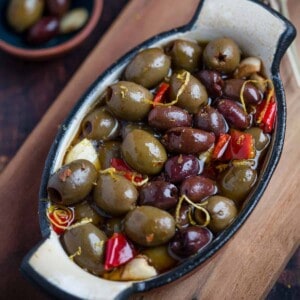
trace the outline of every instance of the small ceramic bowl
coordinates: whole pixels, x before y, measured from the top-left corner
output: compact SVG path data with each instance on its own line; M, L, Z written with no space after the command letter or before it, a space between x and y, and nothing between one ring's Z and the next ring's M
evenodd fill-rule
M198 40L209 40L224 36L233 38L247 55L258 56L263 60L267 77L273 79L278 107L278 116L270 148L256 184L239 215L234 222L208 245L203 251L191 257L175 268L158 276L147 280L134 282L119 282L109 281L92 275L83 270L70 260L63 249L58 237L52 230L46 216L46 211L48 204L44 201L40 201L39 206L40 223L43 240L24 258L21 269L27 276L42 286L53 295L66 299L125 299L131 293L144 291L161 286L178 279L190 272L214 255L241 227L261 198L279 161L284 141L286 116L286 107L284 91L279 73L279 66L282 57L296 35L295 28L283 17L259 1L251 0L203 0L199 5L191 22L185 26L159 35L143 43L127 54L101 75L73 109L61 128L51 148L45 167L40 190L40 199L48 198L46 189L49 176L62 165L65 151L75 136L82 120L104 90L110 83L116 81L128 63L138 51L146 48L164 45L177 38L188 38Z
M32 46L26 43L23 36L13 31L6 22L6 11L8 0L0 0L0 49L1 49L11 54L27 60L44 60L59 56L73 49L85 40L94 29L101 15L103 2L102 0L84 1L86 0L73 0L70 9L78 7L86 8L89 14L89 19L82 29L73 33L62 35L58 35L49 41L38 46Z

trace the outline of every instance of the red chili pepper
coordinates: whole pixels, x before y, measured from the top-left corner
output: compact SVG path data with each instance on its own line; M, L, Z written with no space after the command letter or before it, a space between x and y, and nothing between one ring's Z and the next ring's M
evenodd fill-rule
M134 173L128 172L124 174L124 177L128 179L129 181L133 181L137 183L139 183L143 181L144 179L140 174L136 175Z
M50 206L47 211L47 216L49 220L51 223L53 230L59 235L63 233L69 225L70 226L73 222L75 217L73 209L66 207L60 206L54 205L56 206Z
M212 154L212 159L220 159L224 153L227 148L228 145L231 138L231 136L230 135L225 133L223 135L222 132L219 136L217 143L215 146L215 147Z
M132 170L125 162L123 159L117 158L112 158L111 161L111 166L117 170L118 171L131 172Z
M153 105L154 107L157 103L161 103L164 95L165 95L166 91L168 90L170 85L168 83L164 82L162 82L159 87L157 92L153 100Z
M256 121L260 128L266 133L271 133L274 127L276 116L277 110L277 106L276 102L273 97L269 101L265 100L257 106L257 112L255 116Z
M138 183L144 180L143 176L142 175L135 172L127 165L123 159L117 158L112 158L111 161L111 166L117 170L118 171L124 172L124 177L131 181L133 180Z
M136 254L136 252L133 247L127 240L123 234L119 233L114 233L112 237L111 238L107 240L106 244L105 259L105 265L104 263L105 270L109 270L115 267L118 267L124 264L133 258Z
M254 142L253 138L251 134L232 129L230 132L231 139L230 140L223 157L225 160L240 159L251 159L255 157L255 151Z

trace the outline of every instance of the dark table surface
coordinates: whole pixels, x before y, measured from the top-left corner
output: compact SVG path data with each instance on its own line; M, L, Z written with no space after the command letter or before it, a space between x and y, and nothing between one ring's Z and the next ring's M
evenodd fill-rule
M54 100L95 45L113 22L128 1L129 0L104 0L104 6L101 18L96 28L84 43L71 52L63 56L49 61L41 62L35 62L23 61L0 51L0 172L3 170L18 150L27 137L40 120ZM300 251L298 250L288 264L268 296L268 300L277 299L300 299ZM28 283L28 291L24 294L34 296L31 298L44 298L41 292L32 287ZM11 291L1 291L1 295L2 299L13 299ZM0 265L0 286L6 271ZM2 199L0 194L0 201L6 201Z

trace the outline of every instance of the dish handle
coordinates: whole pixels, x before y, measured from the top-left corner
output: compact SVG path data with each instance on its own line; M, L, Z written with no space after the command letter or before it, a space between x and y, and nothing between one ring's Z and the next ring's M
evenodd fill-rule
M190 28L194 33L196 39L205 40L222 37L230 37L239 41L239 45L244 53L248 52L259 57L264 61L267 72L269 76L278 72L281 59L285 52L296 36L296 29L289 21L280 14L260 1L252 0L202 0L199 5L190 23Z
M111 299L116 300L126 299L133 291L133 282L116 282L103 279L93 275L83 270L73 262L71 260L64 251L57 235L53 233L43 240L32 249L24 258L20 267L21 271L27 278L43 287L54 296L61 299L80 299L107 300Z

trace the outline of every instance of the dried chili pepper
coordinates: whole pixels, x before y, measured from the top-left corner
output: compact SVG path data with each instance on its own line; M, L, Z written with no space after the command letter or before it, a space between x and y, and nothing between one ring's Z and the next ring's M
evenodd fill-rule
M164 82L162 82L158 88L158 90L153 100L153 105L154 107L157 103L161 103L164 95L165 95L166 91L168 90L170 85L168 83Z
M270 99L267 99L261 102L257 107L257 111L255 117L256 122L259 126L264 132L265 133L271 133L274 127L277 111L277 106L276 102L272 96Z
M133 258L136 254L136 252L132 245L128 242L125 236L121 233L114 233L112 237L111 238L107 240L106 244L105 259L105 270L109 270L113 268L118 267L124 264Z
M253 138L251 134L232 129L230 132L230 140L223 157L225 160L240 159L251 159L255 157L255 149L254 142Z
M112 158L111 161L111 167L115 168L118 171L130 172L132 171L128 165L127 165L123 159L117 158Z
M56 233L60 235L61 234L73 223L75 218L74 209L58 205L51 205L47 210L46 214L51 224L53 229Z
M216 144L212 153L212 159L220 159L224 153L227 148L228 145L231 138L231 136L230 135L225 133L223 134L221 133Z
M127 165L123 159L117 158L112 158L111 161L111 167L115 168L116 171L124 172L123 176L129 180L138 183L143 181L144 179L142 175L135 172Z

